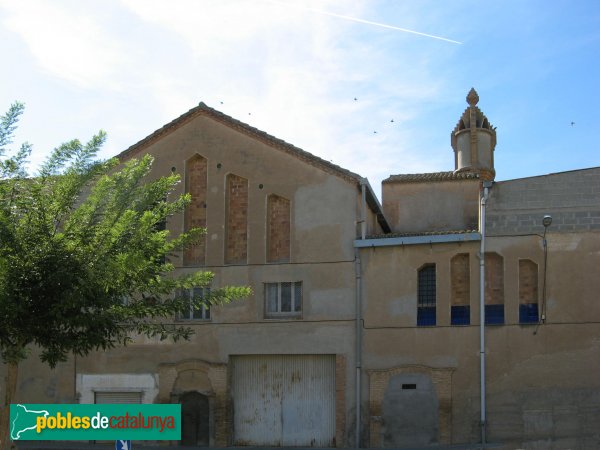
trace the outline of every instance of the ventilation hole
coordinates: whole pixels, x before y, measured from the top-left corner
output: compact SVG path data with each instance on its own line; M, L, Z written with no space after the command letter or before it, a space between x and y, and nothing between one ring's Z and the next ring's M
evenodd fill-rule
M174 165L172 168L171 166L171 170L174 174L176 172L176 168Z
M263 187L263 184L259 184L259 189L263 189L264 185Z
M416 384L402 384L402 389L405 390L413 390L417 388Z
M218 163L216 167L218 168L216 169L221 169L222 165L221 163Z

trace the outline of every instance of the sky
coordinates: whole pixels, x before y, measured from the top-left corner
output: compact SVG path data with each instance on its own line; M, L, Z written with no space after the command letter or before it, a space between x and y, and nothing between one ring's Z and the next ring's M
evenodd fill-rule
M33 143L32 168L62 142L75 138L86 141L101 128L109 133L101 157L112 157L203 101L209 106L369 179L378 196L381 182L391 174L445 171L455 169L450 134L467 105L464 97L473 86L480 96L479 107L497 129L496 180L505 180L600 165L600 1L568 0L445 1L434 0L0 0L0 111L5 112L13 101L25 102L26 110L15 136L15 145L25 141Z

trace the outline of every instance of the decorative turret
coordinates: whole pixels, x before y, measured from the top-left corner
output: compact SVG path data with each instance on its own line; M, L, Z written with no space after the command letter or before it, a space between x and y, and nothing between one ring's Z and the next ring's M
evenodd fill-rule
M491 126L487 118L476 105L480 99L477 93L473 87L466 97L468 106L451 134L451 144L455 154L455 172L467 172L479 174L481 179L491 181L495 178L494 159L494 151L496 144L496 134L495 127Z

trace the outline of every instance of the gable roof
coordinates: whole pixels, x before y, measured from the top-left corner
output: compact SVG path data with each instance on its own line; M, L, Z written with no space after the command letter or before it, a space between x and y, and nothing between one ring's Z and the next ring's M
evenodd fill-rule
M120 153L117 158L121 159L130 156L134 153L147 147L196 118L200 116L208 117L247 136L264 143L271 147L286 153L328 173L341 178L355 185L360 190L364 183L367 191L367 204L377 216L379 224L387 232L391 231L389 225L384 215L383 210L375 194L367 180L359 175L325 160L287 142L229 116L208 106L204 102L200 102L198 106L191 109Z

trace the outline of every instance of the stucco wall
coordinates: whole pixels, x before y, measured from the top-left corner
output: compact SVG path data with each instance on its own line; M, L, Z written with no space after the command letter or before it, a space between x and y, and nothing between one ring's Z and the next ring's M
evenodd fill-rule
M538 290L541 309L543 286L543 249L541 236L490 237L487 241L487 250L503 257L505 325L486 326L488 434L489 442L502 442L529 448L597 448L600 444L597 428L600 418L597 402L600 395L600 311L596 301L600 282L592 268L600 266L600 241L598 233L548 233L546 322L540 325L519 323L519 259L529 259L539 265ZM477 442L479 438L479 305L478 242L369 248L361 250L364 287L363 365L367 371L401 370L405 373L426 374L433 381L437 370L451 370L451 443ZM459 252L470 254L470 326L450 326L451 285L450 259ZM437 326L416 327L417 293L417 269L427 263L436 263ZM421 413L440 417L441 410ZM371 442L377 442L376 436L371 436Z
M80 381L102 379L105 385L115 378L115 389L144 389L139 380L157 380L156 390L148 391L149 401L171 401L170 394L178 378L177 371L164 368L196 367L194 374L207 373L216 414L221 418L214 435L216 444L222 446L228 444L230 412L227 405L227 365L232 355L257 354L333 354L337 356L338 384L337 445L346 446L353 436L354 382L354 328L355 290L353 241L356 236L361 209L360 192L356 183L302 160L205 116L199 116L168 133L142 150L128 154L128 158L150 152L155 158L152 175L156 177L174 172L186 174L186 162L197 154L206 159L206 265L184 266L181 254L171 259L180 273L205 269L214 272L213 286L248 285L254 290L250 297L230 304L211 307L211 321L176 322L191 326L196 331L190 341L177 343L139 337L128 347L93 353L59 365L55 371L45 370L34 357L24 361L19 379L19 400L32 403L77 402L75 379L79 375L82 400L89 400L94 388ZM247 179L247 263L225 264L226 220L226 180L229 173ZM267 263L267 199L272 193L290 201L290 259L284 263ZM264 283L301 281L303 294L301 317L273 319L265 318ZM169 219L167 227L176 234L184 230L184 218L182 214ZM374 214L368 210L369 229L380 231ZM182 181L175 194L184 193L185 185Z
M383 207L393 232L399 233L408 232L421 232L476 229L478 221L478 211L479 179L471 180L434 181L420 182L388 182L382 184L383 198Z
M247 263L252 264L264 264L266 260L266 235L267 197L273 193L291 201L292 219L291 234L291 262L315 262L353 259L352 241L355 237L357 216L356 204L357 188L356 184L327 172L265 143L254 139L208 117L199 116L168 134L156 142L127 156L134 157L148 152L156 158L152 173L156 176L170 174L173 167L177 173L185 174L185 163L197 153L207 159L207 177L206 220L207 225L206 266L219 266L224 264L224 239L226 175L233 174L248 180L248 252ZM169 220L168 227L175 232L183 231L183 214ZM176 193L182 193L184 188L183 182ZM180 258L175 264L182 265Z

